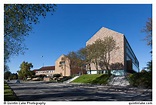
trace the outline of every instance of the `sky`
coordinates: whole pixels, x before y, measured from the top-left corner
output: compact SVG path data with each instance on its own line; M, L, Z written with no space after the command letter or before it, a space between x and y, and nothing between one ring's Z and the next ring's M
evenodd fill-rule
M151 55L149 52L151 51L150 47L146 45L146 41L143 40L147 34L140 31L145 27L148 18L152 17L152 5L148 4L57 4L57 10L52 14L47 14L46 18L41 17L39 18L40 22L36 25L33 26L33 30L30 32L29 36L25 37L24 43L29 50L26 50L24 55L13 56L8 64L11 72L16 73L20 68L20 64L24 61L28 62L33 64L33 69L38 69L43 66L54 66L57 59L63 54L67 54L71 51L76 51L83 47L85 47L86 43L101 27L105 27L124 34L139 61L140 65L140 70L146 66L147 62L151 60Z

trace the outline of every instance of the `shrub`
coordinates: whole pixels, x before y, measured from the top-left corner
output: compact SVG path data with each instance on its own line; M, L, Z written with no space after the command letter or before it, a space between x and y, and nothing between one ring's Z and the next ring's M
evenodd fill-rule
M63 78L62 78L57 82L63 82L68 80L72 78L71 76L63 76Z
M59 74L54 74L53 77L57 77L58 78L62 76Z
M50 79L50 82L53 83L57 83L57 81L55 80Z
M129 79L130 85L137 87L146 88L152 88L152 73L150 72L140 72L142 73L137 73L129 75Z

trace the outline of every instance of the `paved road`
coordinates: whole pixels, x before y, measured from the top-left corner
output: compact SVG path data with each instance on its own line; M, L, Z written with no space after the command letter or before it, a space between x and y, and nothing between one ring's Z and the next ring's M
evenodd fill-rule
M99 85L94 85L78 84L74 84L56 83L50 83L35 81L23 82L19 84L17 84L13 81L12 80L9 84L16 94L21 101L151 101L152 99L152 92L151 90L143 89L131 88L115 87Z

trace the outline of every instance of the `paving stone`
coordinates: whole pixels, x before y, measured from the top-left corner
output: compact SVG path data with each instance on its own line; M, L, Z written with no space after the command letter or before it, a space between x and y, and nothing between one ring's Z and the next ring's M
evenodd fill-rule
M151 101L152 99L152 90L150 89L140 89L128 87L112 86L97 85L81 84L76 84L58 83L49 83L47 84L46 82L34 81L22 82L21 80L21 84L17 84L13 82L10 82L9 84L21 101Z

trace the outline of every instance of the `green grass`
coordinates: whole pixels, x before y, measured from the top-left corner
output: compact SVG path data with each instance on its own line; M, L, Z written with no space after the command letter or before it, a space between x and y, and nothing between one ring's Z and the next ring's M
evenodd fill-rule
M109 78L110 77L106 74L86 74L88 75L83 75L71 82L74 83L85 83L98 84L107 84L107 82Z
M17 101L17 98L14 94L14 93L6 82L4 82L4 101Z

